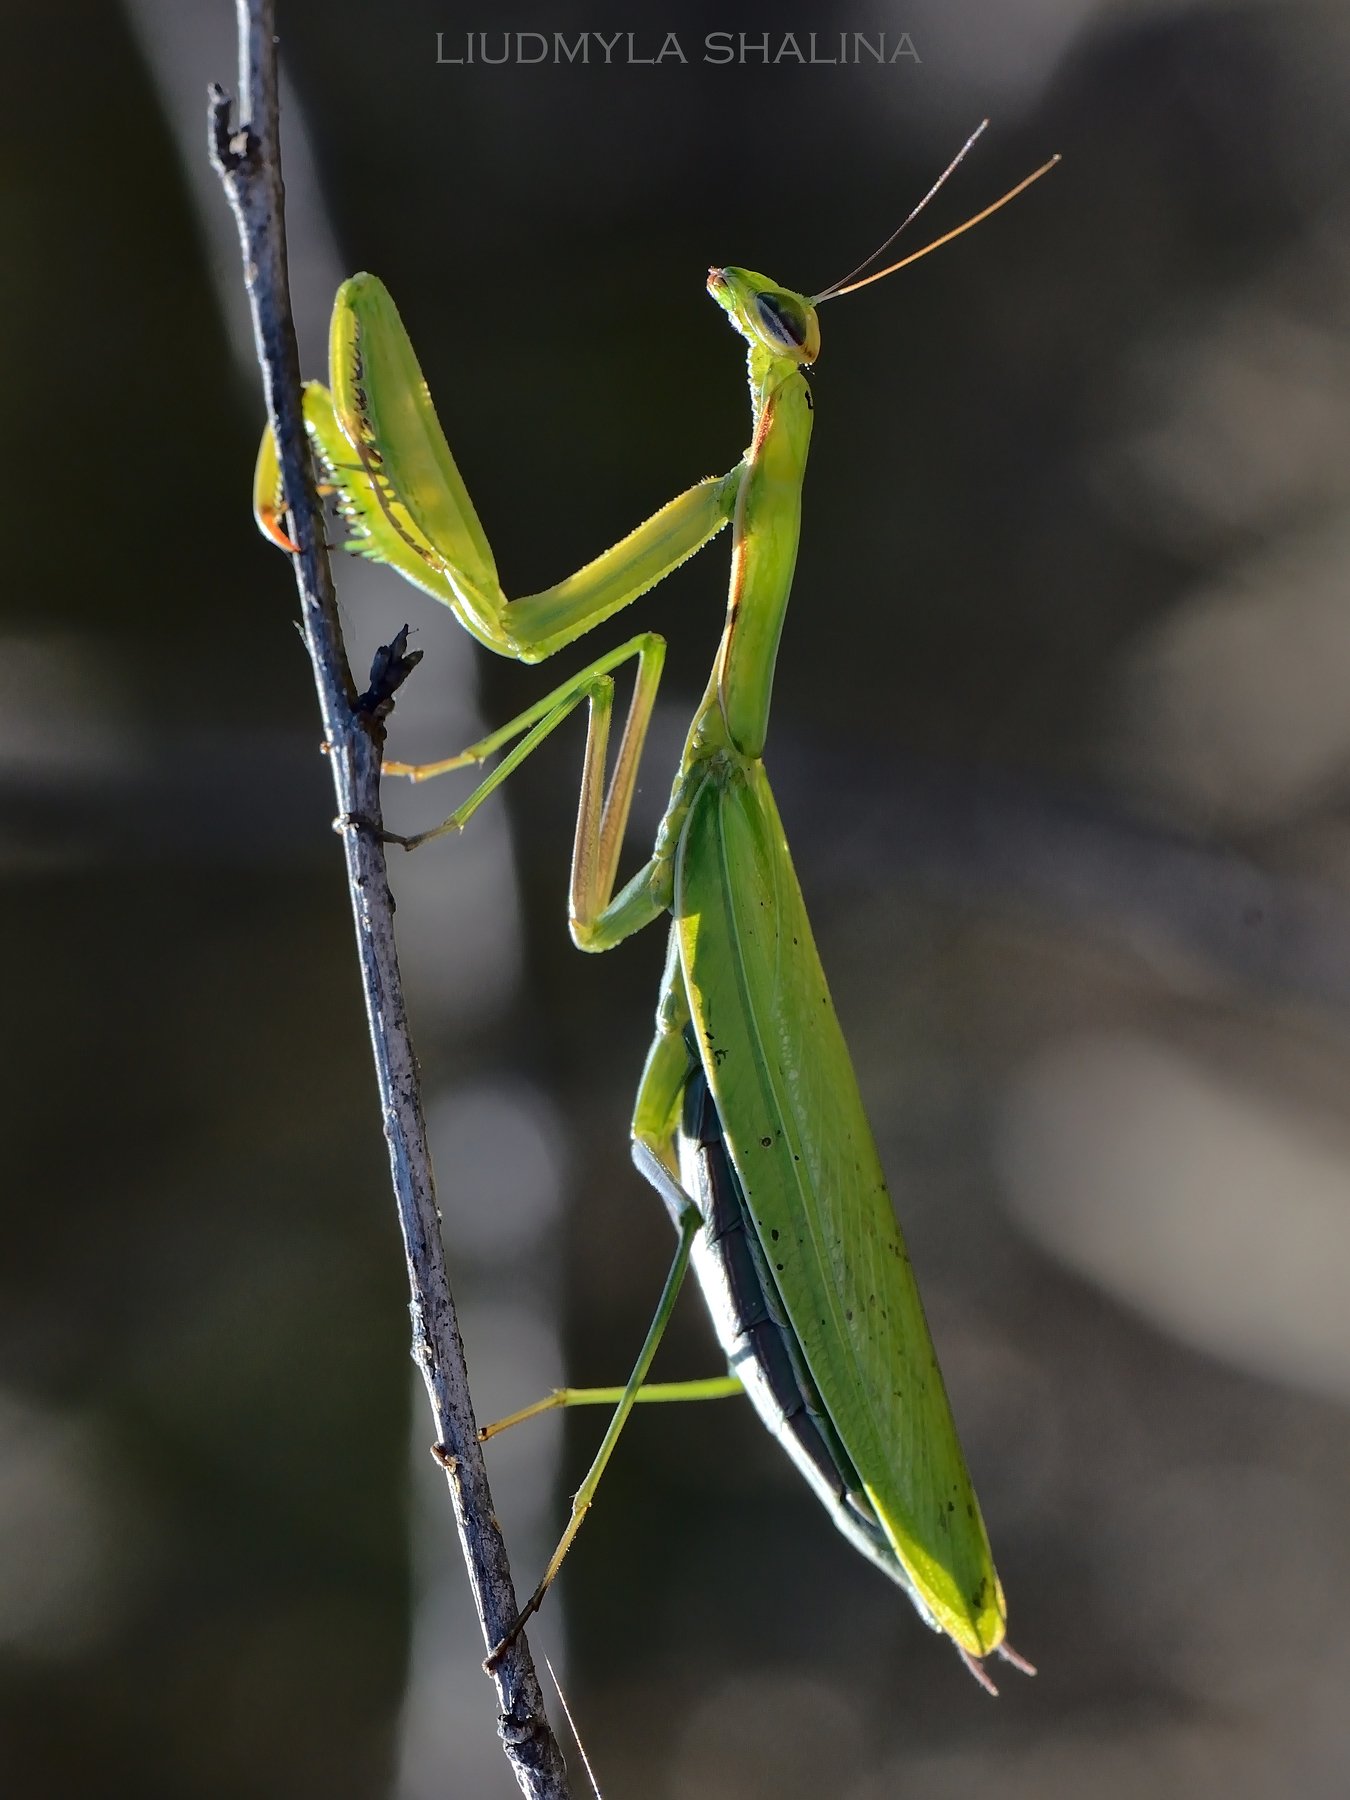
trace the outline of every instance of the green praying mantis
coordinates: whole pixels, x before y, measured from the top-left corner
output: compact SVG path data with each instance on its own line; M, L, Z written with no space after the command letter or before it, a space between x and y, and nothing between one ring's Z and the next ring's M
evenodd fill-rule
M391 566L446 606L480 644L528 664L547 659L627 606L730 524L731 577L724 629L648 861L620 888L617 866L665 654L664 639L645 631L599 657L498 730L441 763L384 767L417 780L507 753L443 824L402 844L456 830L581 705L588 721L569 893L570 932L579 949L604 952L669 913L669 952L631 1126L633 1160L664 1201L676 1228L677 1248L646 1340L625 1388L559 1391L488 1432L555 1405L608 1401L616 1410L545 1574L510 1635L535 1611L575 1537L633 1404L745 1393L849 1541L903 1588L928 1626L948 1636L978 1681L996 1691L983 1663L993 1653L1032 1673L1006 1642L1006 1605L912 1274L763 763L775 662L796 560L813 403L807 373L821 349L817 307L910 263L1005 205L1053 165L1055 157L971 220L888 268L855 280L898 236L826 292L808 298L741 267L711 269L707 289L747 344L752 442L731 471L693 486L592 562L546 591L512 600L502 591L491 549L444 436L408 336L384 284L364 273L340 287L330 328L330 388L308 383L303 411L321 478L354 532L348 548ZM690 1265L702 1289L731 1373L710 1380L646 1385L646 1376ZM265 435L255 475L255 514L265 534L289 549L275 444ZM627 720L606 782L615 670L636 663ZM909 224L970 148L982 125L903 223Z

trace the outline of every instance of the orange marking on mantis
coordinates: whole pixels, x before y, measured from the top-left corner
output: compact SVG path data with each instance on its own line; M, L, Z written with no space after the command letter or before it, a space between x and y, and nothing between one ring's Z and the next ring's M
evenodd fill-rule
M741 605L748 564L749 551L744 519L749 478L771 429L775 402L771 396L766 401L757 421L746 459L746 470L737 494L729 588L727 621L714 664L717 687L724 717L726 712L726 669L736 622Z
M748 455L746 473L737 496L737 515L732 555L732 567L729 595L729 616L734 617L740 606L746 572L747 550L747 539L744 527L744 511L750 473L756 463L772 427L775 403L770 397L765 403L756 425Z
M300 555L300 548L281 527L280 521L284 507L265 505L259 509L258 518L264 532L277 547L291 554Z

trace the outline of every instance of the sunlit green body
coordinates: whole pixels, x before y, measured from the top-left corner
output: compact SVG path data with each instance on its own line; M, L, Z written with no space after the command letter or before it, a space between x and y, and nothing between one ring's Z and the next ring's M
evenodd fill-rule
M665 912L674 920L657 1030L632 1119L635 1160L663 1194L682 1236L662 1306L542 1591L579 1523L620 1426L640 1389L690 1254L729 1353L737 1329L717 1291L727 1272L688 1184L689 1133L683 1113L693 1075L701 1069L754 1234L756 1278L838 1473L838 1501L804 1468L844 1531L908 1591L926 1622L947 1634L974 1669L1005 1642L1004 1602L914 1282L762 762L775 659L795 563L813 404L805 370L819 351L819 330L811 302L743 269L713 270L708 287L748 342L753 441L733 471L690 489L592 564L543 594L508 601L392 301L376 278L358 275L339 292L332 333L332 394L311 384L305 408L320 464L358 534L351 547L394 566L444 603L488 648L530 662L551 655L651 586L728 522L732 525L732 574L726 622L708 687L692 722L668 807L648 863L616 894L617 858L665 646L650 632L618 647L461 757L408 774L431 774L515 745L447 825L457 826L584 699L591 713L571 885L571 931L581 948L606 950ZM603 798L614 668L635 657L639 666L630 716ZM261 524L279 539L275 464L265 443L254 496ZM784 1438L779 1404L750 1378L746 1385L769 1426Z
M1005 1612L985 1532L965 1467L917 1290L762 763L729 757L713 764L692 807L677 868L675 919L683 986L731 1154L770 1272L821 1401L885 1538L871 1553L911 1594L927 1617L974 1657L1002 1642Z

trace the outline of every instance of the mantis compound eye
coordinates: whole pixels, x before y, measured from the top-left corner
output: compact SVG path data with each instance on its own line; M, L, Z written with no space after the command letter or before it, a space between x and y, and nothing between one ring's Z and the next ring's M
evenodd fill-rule
M760 321L766 336L788 350L799 351L805 347L809 333L808 323L800 303L786 293L779 294L761 293L756 300Z

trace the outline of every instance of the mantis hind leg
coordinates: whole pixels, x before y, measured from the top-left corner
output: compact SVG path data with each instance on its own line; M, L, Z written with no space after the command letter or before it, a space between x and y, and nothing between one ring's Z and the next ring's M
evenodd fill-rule
M623 1428L645 1380L673 1310L688 1267L694 1237L702 1222L693 1203L682 1220L678 1243L653 1319L633 1370L591 1466L573 1499L570 1518L541 1580L509 1631L491 1652L484 1664L491 1671L531 1616L538 1610L583 1522Z
M632 1126L634 1162L659 1191L676 1224L678 1243L657 1307L629 1381L618 1395L615 1411L595 1458L575 1496L568 1524L539 1584L512 1627L486 1660L490 1670L539 1606L580 1529L626 1421L639 1397L687 1272L694 1241L703 1221L698 1205L680 1185L671 1147L690 1066L682 1030L688 1014L673 933L658 1013L658 1031L639 1086ZM709 1398L735 1392L734 1378L718 1377L711 1382L661 1384L660 1399ZM553 1406L570 1402L550 1398L502 1423L500 1428Z
M663 984L658 1031L640 1086L632 1128L634 1163L661 1196L678 1231L689 1207L698 1207L679 1181L673 1158L668 1160L662 1149L672 1141L690 1071L682 1024L688 1016L677 966L668 968ZM581 1388L559 1387L532 1404L480 1428L479 1439L484 1442L517 1425L555 1410L587 1405L621 1405L628 1389L611 1386ZM728 1374L676 1382L643 1384L631 1398L635 1404L692 1402L738 1396L746 1391L737 1375Z
M627 1389L616 1386L583 1388L565 1387L556 1388L539 1400L513 1413L479 1428L479 1440L485 1442L515 1426L554 1410L590 1405L616 1406L623 1401ZM676 1382L644 1383L633 1396L634 1404L696 1402L744 1395L744 1386L738 1377L729 1374Z

